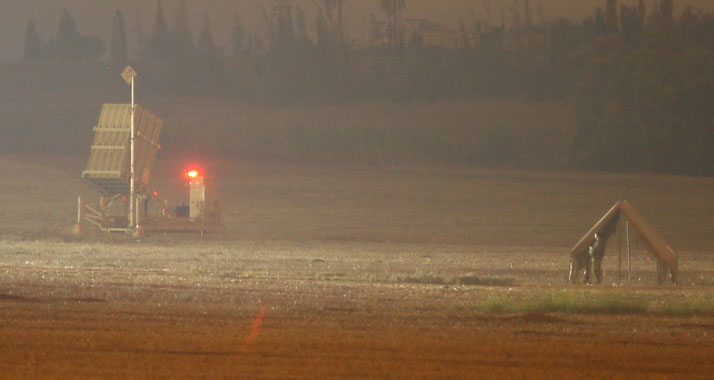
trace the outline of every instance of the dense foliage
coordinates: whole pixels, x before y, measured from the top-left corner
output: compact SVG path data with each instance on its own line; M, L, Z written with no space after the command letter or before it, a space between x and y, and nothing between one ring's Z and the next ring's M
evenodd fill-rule
M546 21L542 8L532 11L527 0L516 2L508 19L493 23L489 6L483 22L461 22L456 32L424 20L404 20L408 0L377 0L383 14L371 20L371 43L361 47L349 41L342 15L343 0L316 1L311 20L304 8L281 2L263 10L264 32L251 34L242 26L240 17L236 15L229 52L216 46L207 15L195 44L188 26L188 9L182 0L170 28L160 0L151 34L146 37L138 27L138 48L133 60L148 88L157 93L231 97L245 101L277 104L326 103L381 99L403 102L474 97L508 99L561 99L571 104L578 120L578 134L572 143L573 159L581 167L602 170L632 169L701 175L714 175L714 61L714 15L687 9L679 16L674 15L672 0L661 0L656 9L648 10L642 1L631 7L609 0L581 22L564 19ZM37 34L31 20L26 31L26 59L98 59L103 50L101 40L82 36L65 10L56 37L39 53ZM117 64L127 60L124 17L117 11L112 32L110 59Z

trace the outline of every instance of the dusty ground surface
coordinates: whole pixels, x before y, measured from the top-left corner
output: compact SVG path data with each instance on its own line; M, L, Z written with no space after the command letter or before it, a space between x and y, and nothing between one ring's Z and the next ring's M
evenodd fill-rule
M65 233L75 220L76 195L92 193L78 180L85 158L0 156L0 176L10 179L0 191L5 202L0 215L0 379L216 379L227 378L306 379L584 379L709 379L714 371L714 316L677 317L660 315L498 314L476 312L476 305L494 295L576 292L627 294L648 297L663 304L683 299L711 297L714 281L714 244L710 241L714 215L714 180L678 177L581 175L554 173L524 173L471 170L339 168L218 163L211 166L221 180L219 192L226 205L227 232L223 237L151 236L137 241L118 236L90 236L78 241ZM680 253L681 286L653 286L654 263L635 242L633 254L633 285L618 286L617 244L611 243L606 260L607 283L592 287L566 285L568 247L617 200L627 199L643 212ZM176 200L184 191L180 178L167 175L155 181L162 195ZM501 285L460 286L452 280L467 274L501 281ZM164 173L180 172L180 163L159 163Z

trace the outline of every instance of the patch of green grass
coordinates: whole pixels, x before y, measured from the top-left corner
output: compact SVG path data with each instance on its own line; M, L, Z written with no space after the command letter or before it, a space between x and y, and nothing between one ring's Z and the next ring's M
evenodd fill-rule
M714 297L702 298L687 297L675 298L671 296L661 297L657 295L645 295L634 293L618 292L606 292L564 291L558 292L503 294L491 296L476 305L475 310L480 312L497 313L545 313L568 314L649 314L676 316L714 315Z
M654 311L660 314L675 316L684 316L707 315L714 315L714 298L711 297L707 298L686 298L677 302L667 303L653 307Z
M617 293L585 293L561 292L559 293L527 294L509 297L499 296L490 297L476 306L476 310L484 312L511 313L551 313L574 314L630 314L643 313L647 311L647 303L628 295Z

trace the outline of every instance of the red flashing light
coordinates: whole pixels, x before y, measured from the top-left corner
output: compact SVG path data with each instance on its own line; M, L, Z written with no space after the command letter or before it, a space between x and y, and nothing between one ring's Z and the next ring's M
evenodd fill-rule
M198 171L196 170L191 170L186 172L186 176L189 178L197 178L198 176Z

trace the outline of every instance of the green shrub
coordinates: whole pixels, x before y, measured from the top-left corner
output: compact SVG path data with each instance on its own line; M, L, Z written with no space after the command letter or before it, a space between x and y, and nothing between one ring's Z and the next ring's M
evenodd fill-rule
M500 296L492 297L478 304L475 310L486 312L531 313L594 314L632 314L643 313L647 311L647 305L634 297L615 293L579 293L564 292L560 293L540 294L533 295L529 294L519 296L507 297Z
M570 314L641 314L648 313L660 315L679 316L714 315L714 297L703 298L699 297L661 298L656 295L643 295L634 293L614 292L580 292L564 291L562 292L538 293L534 292L511 294L500 294L489 297L476 305L475 310L480 312L499 313L547 313Z

